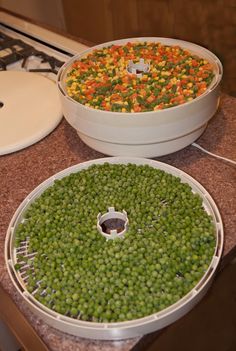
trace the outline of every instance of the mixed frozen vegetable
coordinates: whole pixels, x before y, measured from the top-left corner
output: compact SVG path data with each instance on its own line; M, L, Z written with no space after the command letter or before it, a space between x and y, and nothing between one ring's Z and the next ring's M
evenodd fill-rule
M69 96L80 103L95 109L118 112L141 112L165 109L179 105L190 101L204 93L214 78L214 73L212 65L205 59L197 56L186 50L178 46L169 46L154 42L129 42L123 45L113 45L99 49L95 49L80 59L74 62L67 74L66 81L66 89ZM150 66L149 71L144 73L140 76L131 73L127 70L130 60L137 64L141 58Z

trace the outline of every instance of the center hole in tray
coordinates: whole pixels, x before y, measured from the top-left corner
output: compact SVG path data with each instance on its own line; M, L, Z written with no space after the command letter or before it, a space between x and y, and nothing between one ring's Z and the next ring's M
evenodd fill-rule
M143 73L147 73L150 69L150 67L149 63L145 63L144 61L145 60L141 58L139 61L134 63L131 59L129 62L127 66L127 72L131 74L135 74L138 76L136 77L141 77Z
M111 230L116 230L118 234L119 233L122 232L125 228L125 221L119 218L112 218L105 220L102 224L101 222L101 227L103 232L109 234L111 233Z
M97 217L97 228L100 233L101 234L107 238L105 239L114 239L118 237L123 237L126 232L128 228L128 219L126 211L123 210L122 212L118 211L116 211L114 207L109 207L107 212L102 214L100 212Z

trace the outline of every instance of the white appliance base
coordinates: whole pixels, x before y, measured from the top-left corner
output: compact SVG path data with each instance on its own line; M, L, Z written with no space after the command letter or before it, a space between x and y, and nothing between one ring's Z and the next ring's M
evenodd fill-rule
M120 144L108 142L92 138L78 131L77 132L82 141L90 147L95 150L107 155L112 156L119 156L140 157L151 158L166 155L180 150L184 148L192 143L199 138L206 128L207 124L205 124L198 129L189 134L183 136L172 140L167 141L148 144Z

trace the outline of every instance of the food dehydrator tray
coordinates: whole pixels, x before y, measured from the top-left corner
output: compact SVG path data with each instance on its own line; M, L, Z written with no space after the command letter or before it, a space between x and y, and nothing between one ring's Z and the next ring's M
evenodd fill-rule
M10 223L7 233L5 245L5 256L7 268L14 285L31 310L47 323L52 326L60 330L71 334L93 339L107 339L111 340L135 337L161 329L170 324L188 312L204 295L207 291L212 281L221 257L223 246L223 226L220 214L214 201L207 191L194 179L182 171L166 164L156 161L139 158L112 157L89 161L70 167L60 172L49 178L32 191L20 205L14 215ZM216 241L215 250L208 268L200 280L191 291L175 303L157 313L141 318L122 322L110 323L103 323L84 321L66 316L58 313L45 306L34 298L34 297L27 289L24 279L24 275L14 268L17 262L18 251L29 259L33 259L33 254L28 254L26 245L16 249L14 241L15 239L17 226L24 220L24 215L29 207L46 189L52 185L56 179L60 179L72 173L79 172L93 165L103 164L106 162L113 164L126 164L147 165L164 171L180 178L182 183L187 183L191 188L193 192L198 194L202 198L204 207L207 213L212 217L215 229ZM113 212L112 207L109 211Z
M215 113L218 107L220 94L219 85L222 79L223 69L220 60L210 51L196 44L180 40L167 38L150 37L144 38L132 38L114 41L98 45L87 50L72 58L62 66L58 74L57 81L60 99L64 116L71 126L75 128L80 138L88 145L94 149L107 155L116 156L146 157L150 158L175 152L185 147L195 141L204 131L208 122ZM165 45L174 46L176 45L187 50L191 53L207 60L212 65L215 76L205 92L192 100L183 104L161 110L142 112L117 112L98 110L84 105L76 101L67 94L66 85L67 74L76 60L80 59L90 53L95 49L99 49L113 45L122 45L129 42L133 43L142 42L158 42Z

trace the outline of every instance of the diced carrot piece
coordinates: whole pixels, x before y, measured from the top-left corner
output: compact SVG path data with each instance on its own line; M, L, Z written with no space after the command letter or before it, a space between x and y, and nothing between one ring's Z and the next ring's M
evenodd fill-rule
M142 110L140 106L139 105L135 105L133 108L134 112L140 112Z

